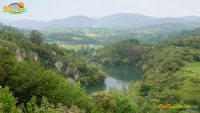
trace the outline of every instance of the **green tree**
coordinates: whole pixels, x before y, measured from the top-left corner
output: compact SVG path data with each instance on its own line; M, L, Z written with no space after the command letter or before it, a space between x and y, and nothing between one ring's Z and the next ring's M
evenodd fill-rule
M72 106L69 108L60 104L57 106L54 105L48 102L47 98L43 97L41 102L38 106L37 103L36 97L32 97L30 101L28 102L25 111L24 109L25 113L85 113L85 111L78 108L79 107L73 106Z
M10 74L11 74L13 69L16 62L14 56L8 48L5 48L0 46L0 85L3 85L4 86L5 79L7 79Z
M9 90L9 88L5 87L7 88L1 88L1 85L0 88L0 113L20 113L20 112L16 107L16 100L13 95Z
M62 76L51 70L46 70L38 63L32 62L34 63L21 62L17 64L16 69L16 73L11 76L9 81L7 81L8 86L10 86L15 95L19 98L19 103L27 103L32 97L33 96L37 97L38 102L40 102L41 101L43 96L44 96L49 99L49 102L54 104L56 105L60 103L61 103L66 106L68 106L75 105L79 107L90 111L91 110L90 105L91 100L87 98L86 94L84 92L80 87L78 84L70 82L71 81L67 80Z
M30 34L30 41L35 44L39 45L43 42L42 33L37 30L32 30Z

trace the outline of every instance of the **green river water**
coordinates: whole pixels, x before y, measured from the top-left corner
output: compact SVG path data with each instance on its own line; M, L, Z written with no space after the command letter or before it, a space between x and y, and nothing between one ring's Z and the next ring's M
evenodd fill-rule
M133 82L143 79L142 78L143 73L138 69L134 67L124 66L105 66L101 68L103 69L102 70L107 73L107 77L104 82L104 84L94 85L93 85L86 87L86 92L90 94L91 93L99 91L106 91L112 88L116 88L116 89L120 90L124 88L127 89L130 83Z

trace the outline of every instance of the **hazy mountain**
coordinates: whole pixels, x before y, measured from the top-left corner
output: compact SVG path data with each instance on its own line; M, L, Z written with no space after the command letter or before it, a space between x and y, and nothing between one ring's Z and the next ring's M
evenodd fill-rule
M50 28L52 26L57 27L90 27L96 24L97 22L95 18L92 18L84 16L72 16L74 17L70 17L65 19L54 20L47 23Z
M46 25L46 23L41 21L31 20L21 20L17 21L9 21L3 22L4 24L9 25L14 27L23 28L35 28L44 27L42 26Z
M146 16L138 14L137 14L121 13L120 14L116 14L103 17L98 19L98 25L101 26L106 26L104 27L109 26L130 26L134 27L135 26L139 26L148 25L149 23L150 22L156 20L157 18Z
M184 20L177 18L173 18L169 17L167 18L160 18L149 22L149 25L154 25L167 24L174 24L179 23L180 25L180 23L184 24L185 23L189 23L189 21Z
M200 17L198 16L186 16L179 18L179 19L191 22L198 22L199 24L200 20Z
M118 13L120 14L115 14L99 18L92 18L84 16L73 16L68 18L62 19L54 20L47 22L38 21L30 20L11 21L2 21L2 23L16 27L23 28L62 28L79 27L83 27L81 28L88 27L112 27L119 28L142 27L158 25L165 24L181 24L196 23L200 23L200 17L196 16L188 16L177 18L159 18L142 15L138 14L124 13Z

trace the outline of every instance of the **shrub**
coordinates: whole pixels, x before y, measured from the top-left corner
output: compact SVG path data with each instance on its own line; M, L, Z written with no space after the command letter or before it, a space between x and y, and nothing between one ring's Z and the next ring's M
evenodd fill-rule
M141 97L142 96L147 96L152 87L152 85L144 84L142 84L140 90Z
M1 88L0 86L0 112L5 113L20 113L20 109L19 111L16 107L16 100L11 92L10 92L8 87L4 88Z

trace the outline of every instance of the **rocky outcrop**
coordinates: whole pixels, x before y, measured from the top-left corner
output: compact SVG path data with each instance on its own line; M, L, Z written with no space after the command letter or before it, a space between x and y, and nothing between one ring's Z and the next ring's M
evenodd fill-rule
M68 66L67 70L65 72L65 77L70 78L76 81L79 79L78 71L76 67L73 63L69 63Z
M34 55L33 57L34 61L38 61L39 59L37 55Z
M20 62L24 60L26 56L25 52L20 51L20 49L17 49L16 54L16 58L18 62Z
M54 51L52 51L53 56L54 55L56 55L58 54Z
M57 61L55 64L55 66L57 70L57 71L61 71L62 67L63 67L63 63L61 61Z

